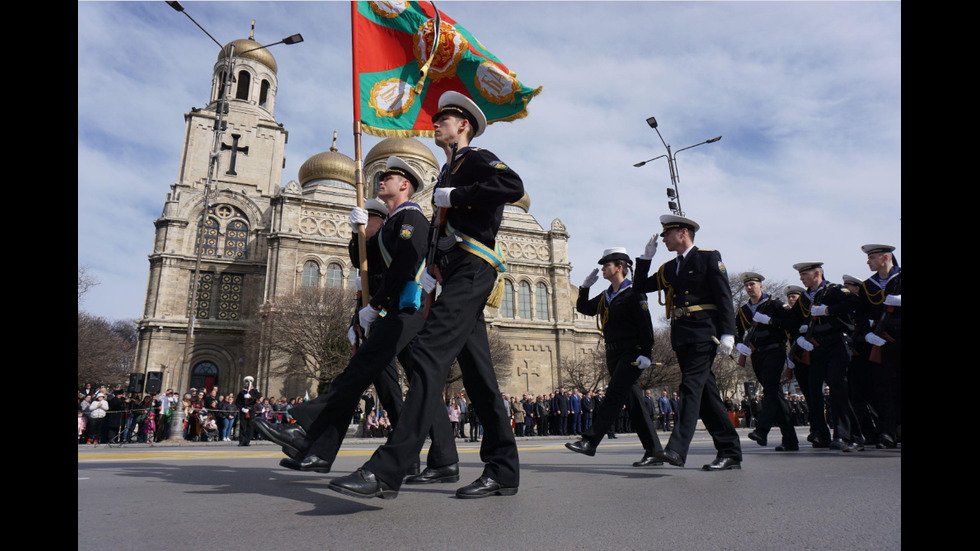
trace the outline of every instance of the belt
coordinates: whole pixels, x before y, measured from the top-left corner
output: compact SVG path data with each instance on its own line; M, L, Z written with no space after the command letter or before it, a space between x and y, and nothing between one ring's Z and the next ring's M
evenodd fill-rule
M674 319L678 319L691 313L699 311L717 310L717 305L711 304L706 304L702 305L697 305L673 308L671 318Z

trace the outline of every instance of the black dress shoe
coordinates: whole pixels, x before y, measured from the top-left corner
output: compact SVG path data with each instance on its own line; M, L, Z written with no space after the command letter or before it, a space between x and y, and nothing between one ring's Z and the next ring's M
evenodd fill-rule
M265 438L281 446L285 454L296 461L302 462L307 456L306 452L312 444L307 437L304 429L298 424L273 424L262 418L252 420L252 426Z
M848 445L848 443L841 440L835 440L830 443L828 447L833 450L844 450Z
M668 449L664 449L663 451L656 454L657 458L662 460L665 462L678 467L683 467L685 462L683 458L676 452L672 450Z
M393 499L397 497L398 491L393 489L387 484L377 479L375 475L364 468L360 468L349 475L332 480L329 484L328 488L343 494L354 497L363 498L379 497L383 499Z
M589 456L594 456L596 452L596 448L590 441L583 439L573 442L565 443L566 448L572 451Z
M424 484L440 482L446 483L451 482L457 482L459 478L458 464L451 464L445 466L436 468L430 467L426 467L420 474L407 476L404 481L405 484Z
M757 431L753 431L748 434L748 438L761 446L767 446L767 435L762 435L756 432Z
M881 434L878 439L876 446L877 449L893 449L897 447L896 442L892 436L888 434Z
M507 496L515 495L518 491L518 487L506 487L489 477L483 476L468 485L460 488L456 492L456 497L461 499L480 498L496 495Z
M852 442L845 443L845 447L841 450L846 453L848 452L864 451L865 447L863 443L859 441L854 441Z
M308 472L329 473L331 469L331 463L320 458L314 454L310 454L300 462L288 457L284 458L280 461L280 466L294 470Z
M814 448L829 448L831 443L827 441L814 438L811 442L811 446Z
M711 463L703 466L702 469L706 471L718 471L736 469L740 469L740 460L729 457L718 457Z
M774 449L779 452L788 451L799 451L799 445L797 444L795 445L783 444L775 447Z
M633 463L632 466L637 467L658 466L662 466L664 463L664 461L656 456L654 452L646 452L641 460Z

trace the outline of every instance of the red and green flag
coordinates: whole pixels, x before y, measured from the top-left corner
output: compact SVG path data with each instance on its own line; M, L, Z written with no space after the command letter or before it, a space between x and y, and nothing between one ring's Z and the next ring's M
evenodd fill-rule
M542 90L526 86L470 33L440 11L439 20L438 47L434 50L436 11L431 3L389 0L352 2L353 77L354 83L354 114L366 133L381 136L433 136L431 116L438 111L438 98L446 91L457 91L471 98L483 111L489 123L515 120L527 116L527 103Z

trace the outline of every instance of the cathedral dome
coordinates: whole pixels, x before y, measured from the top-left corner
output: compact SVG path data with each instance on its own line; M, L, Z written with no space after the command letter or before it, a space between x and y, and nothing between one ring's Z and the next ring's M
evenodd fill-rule
M333 148L331 150L314 155L305 161L299 170L298 175L301 186L305 186L309 181L324 179L338 180L355 186L355 161Z
M218 56L219 61L227 58L233 45L235 58L242 58L254 60L270 68L273 74L277 74L277 63L268 48L263 48L261 44L250 39L239 39L231 42L222 48ZM245 52L242 56L239 52Z
M409 157L413 157L427 161L430 165L436 167L440 166L431 150L420 141L413 138L390 137L381 141L373 147L368 153L364 161L366 165L380 159L386 159L390 156Z

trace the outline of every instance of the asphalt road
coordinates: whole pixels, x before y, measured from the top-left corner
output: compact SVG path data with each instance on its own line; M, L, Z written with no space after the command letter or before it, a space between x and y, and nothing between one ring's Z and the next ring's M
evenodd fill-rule
M567 437L519 438L522 482L517 496L456 500L453 492L482 473L477 444L458 442L461 476L460 483L402 487L396 500L349 498L326 488L330 478L347 474L364 463L381 440L348 438L331 474L301 473L280 468L280 449L267 441L245 448L227 443L108 447L78 446L78 549L102 551L145 548L211 550L400 549L560 549L803 550L830 549L888 550L901 549L901 449L847 453L807 448L795 453L780 453L746 439L747 430L739 428L744 456L741 471L705 472L699 468L713 459L715 453L707 433L698 431L685 467L634 468L630 465L644 453L634 434L603 442L594 458L566 451Z

